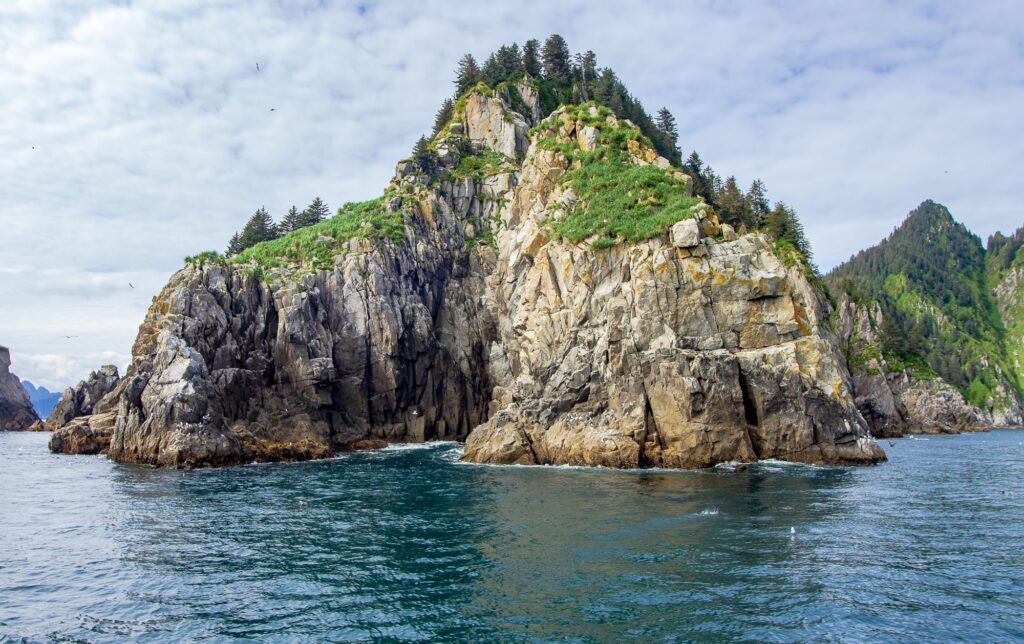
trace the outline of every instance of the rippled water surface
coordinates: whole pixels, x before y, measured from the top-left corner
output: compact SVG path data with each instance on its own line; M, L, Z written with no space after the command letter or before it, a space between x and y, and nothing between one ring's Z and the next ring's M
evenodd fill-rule
M350 455L330 461L187 472L154 470L113 464L100 457L50 456L43 434L0 434L0 639L113 641L182 639L607 641L616 640L1008 640L1024 638L1024 431L1000 430L986 434L899 440L885 445L891 461L881 467L854 469L763 463L746 472L624 472L558 468L505 468L456 464L460 446L451 444Z

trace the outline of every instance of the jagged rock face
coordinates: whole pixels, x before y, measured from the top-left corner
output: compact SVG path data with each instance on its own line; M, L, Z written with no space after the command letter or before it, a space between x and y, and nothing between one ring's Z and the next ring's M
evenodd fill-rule
M820 332L821 301L799 271L785 268L762 237L722 230L706 207L699 209L695 244L678 248L668 237L601 251L548 239L542 220L553 203L574 198L558 181L569 165L561 152L529 144L526 120L511 111L502 94L470 96L436 148L441 168L455 168L466 147L495 149L517 162L515 168L480 178L427 180L412 161L399 164L389 209L404 213L403 242L352 240L330 270L274 269L261 280L242 267L207 264L178 271L154 302L138 334L129 371L109 397L118 403L108 455L117 460L168 466L224 465L249 461L318 458L346 449L381 446L381 441L467 440L465 459L493 463L582 463L590 465L700 467L724 461L775 458L828 463L863 463L884 460L848 394L846 374L830 340ZM594 125L566 124L562 138L593 150L598 132ZM65 441L88 445L109 424L106 420L70 431ZM668 167L668 162L640 146L630 149L635 163ZM466 242L486 229L497 233L496 247Z
M107 451L112 439L121 399L127 384L127 379L119 379L117 368L108 364L92 374L74 388L67 389L42 428L52 432L49 442L51 452L73 454L99 454ZM67 417L66 421L59 420Z
M117 386L119 379L118 369L112 365L105 365L90 374L87 379L80 382L74 387L65 390L44 423L44 430L53 432L59 429L76 418L92 414L97 403Z
M730 242L700 241L701 235L719 235L718 221L708 214L673 231L672 237L600 251L547 239L541 221L565 195L558 181L569 165L561 152L533 147L528 155L499 245L497 268L489 282L499 327L499 341L491 346L491 377L495 385L490 419L468 437L464 459L492 463L601 465L615 467L704 467L731 460L744 461L771 458L830 463L858 463L883 461L885 455L869 437L849 395L833 347L817 331L820 305L811 287L797 270L787 270L761 235L747 235ZM563 139L587 146L585 126L562 128Z
M247 461L325 457L368 435L393 442L462 438L483 418L488 390L482 367L485 343L477 319L480 303L468 297L480 271L465 254L455 262L427 243L375 249L341 258L337 269L305 276L294 283L261 281L236 269L210 265L180 271L162 292L143 325L135 347L110 454L118 460L174 466L227 464Z
M21 431L27 429L39 420L27 392L22 385L18 377L10 372L11 360L8 348L0 346L0 431Z
M515 84L516 90L525 103L527 113L522 115L528 121L531 126L537 124L542 120L543 116L540 103L539 93L531 78L527 77Z
M529 127L525 119L518 113L505 109L500 98L474 93L466 97L464 111L465 133L470 140L501 153L513 159L522 157L526 152L528 141L527 135Z
M297 277L280 270L263 282L239 268L210 265L186 268L175 275L157 298L141 328L135 345L110 451L116 460L171 466L221 465L252 461L322 458L343 450L390 441L462 440L485 419L491 388L486 369L487 350L494 333L486 307L484 278L491 270L495 255L487 246L468 251L465 238L494 216L494 211L514 187L514 174L498 174L480 182L444 180L433 192L421 188L422 177L410 162L401 164L393 185L413 191L388 207L403 211L407 238L400 244L351 240L349 251L335 258L335 269ZM487 145L514 153L525 146L526 126L522 119L504 119L505 107L498 97L481 96L468 102L456 138L466 131L473 145ZM458 144L440 144L438 153L450 166L458 163Z
M882 327L883 313L878 305L868 308L854 304L845 293L839 307L839 341L851 358L861 356L856 360L851 360L852 389L857 407L876 437L898 437L907 434L932 434L986 431L992 420L985 412L968 404L960 392L940 378L928 379L916 379L906 368L894 372L879 352L869 350L882 346L877 330Z

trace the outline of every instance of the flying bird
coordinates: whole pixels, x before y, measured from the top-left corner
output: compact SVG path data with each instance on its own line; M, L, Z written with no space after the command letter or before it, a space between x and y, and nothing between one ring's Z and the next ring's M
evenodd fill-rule
M80 336L74 335L65 335L64 337L68 339L74 338L78 338Z
M275 108L270 108L270 111L273 112L275 111Z
M130 282L129 281L129 286L133 289L135 288L133 284Z
M258 61L256 64L256 69L258 73L260 71L260 67Z

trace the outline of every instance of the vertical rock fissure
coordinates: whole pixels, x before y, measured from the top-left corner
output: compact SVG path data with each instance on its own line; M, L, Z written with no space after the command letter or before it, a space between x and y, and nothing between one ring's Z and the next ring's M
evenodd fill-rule
M759 420L756 405L752 397L749 384L741 369L739 372L739 384L742 396L742 400L744 411L744 417L747 424L756 427L759 425Z

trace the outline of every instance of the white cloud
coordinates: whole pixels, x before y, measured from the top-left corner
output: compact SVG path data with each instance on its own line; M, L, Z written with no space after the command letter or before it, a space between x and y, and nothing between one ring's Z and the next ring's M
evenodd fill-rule
M1014 2L636 2L628 5L588 2L375 2L148 0L102 3L83 0L20 0L0 5L0 341L11 346L19 374L50 386L72 384L104 361L124 359L150 299L189 253L222 245L252 211L263 204L276 216L319 195L333 205L377 195L451 88L452 68L465 51L481 57L502 43L561 32L573 49L593 49L652 111L666 104L680 121L683 150L697 149L718 172L735 175L743 185L762 177L772 198L785 200L803 216L820 264L827 268L882 237L923 198L936 198L981 236L1022 225L1017 166L1024 155L1019 116L1024 106L1024 6Z
M59 392L85 378L87 374L95 370L102 365L112 364L118 367L119 372L123 375L130 359L130 355L111 351L69 355L64 353L42 354L19 354L12 362L11 370L25 380L31 381L34 385L44 387L52 391Z

